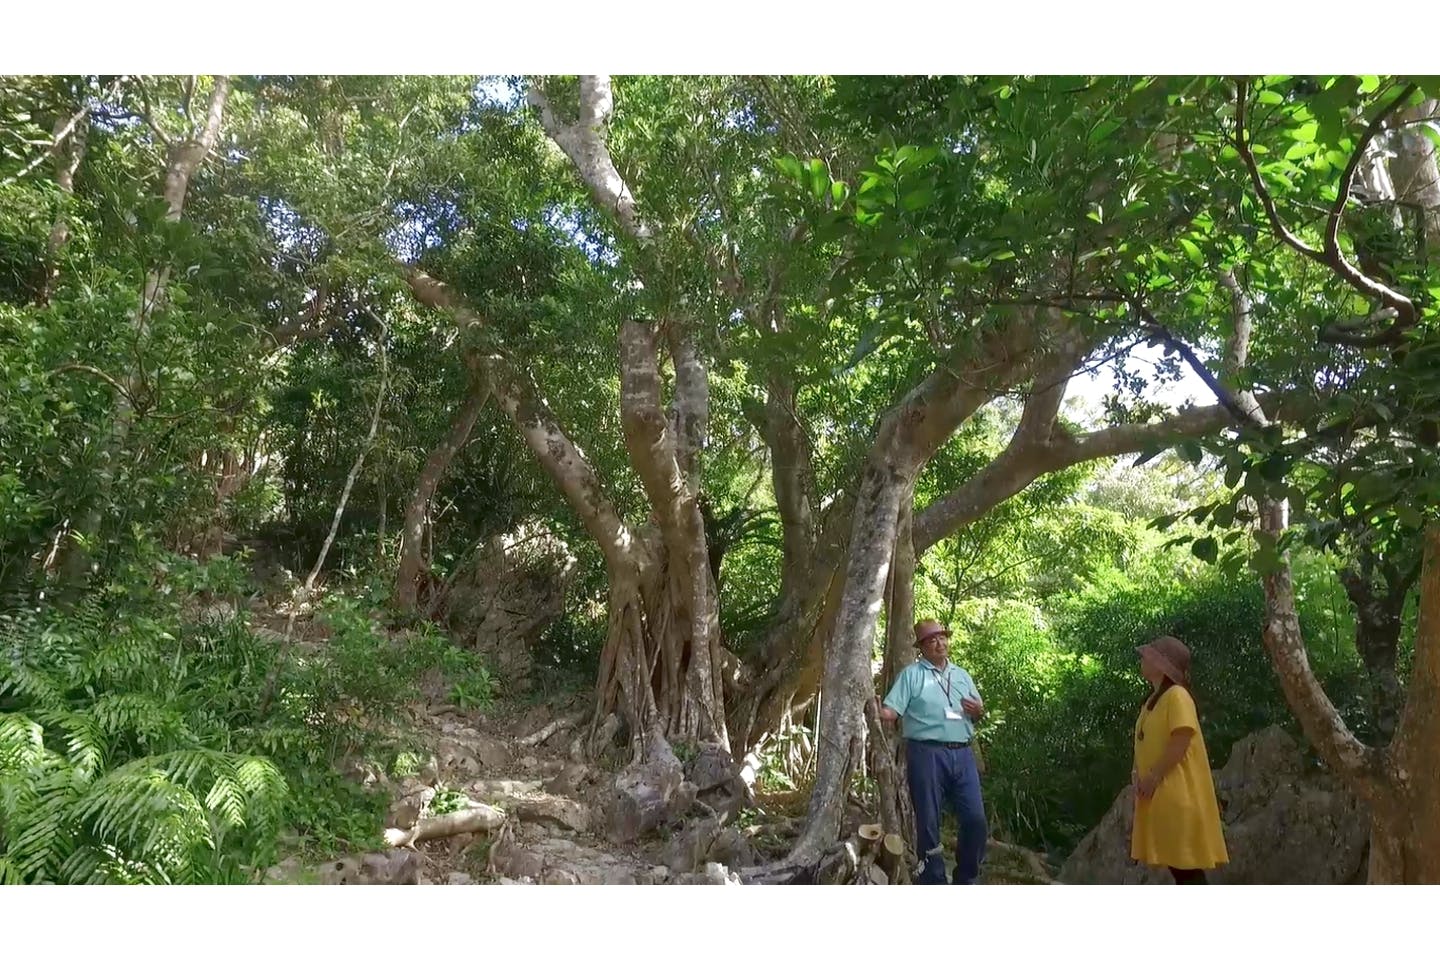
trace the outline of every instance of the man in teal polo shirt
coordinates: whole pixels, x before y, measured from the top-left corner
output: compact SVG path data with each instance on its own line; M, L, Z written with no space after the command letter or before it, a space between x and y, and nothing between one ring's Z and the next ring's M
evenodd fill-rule
M917 828L917 850L924 864L916 882L924 884L945 884L945 867L939 833L942 805L948 803L956 815L959 825L954 883L971 884L977 882L988 836L978 769L971 745L976 723L986 711L969 672L948 661L948 639L952 632L937 620L922 620L914 626L915 642L921 657L901 671L879 709L882 721L891 722L903 718L903 735L906 741L907 771Z

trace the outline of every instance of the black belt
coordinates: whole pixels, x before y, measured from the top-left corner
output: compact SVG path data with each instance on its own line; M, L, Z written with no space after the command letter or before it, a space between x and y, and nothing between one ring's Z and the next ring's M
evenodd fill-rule
M970 746L970 742L947 742L919 739L911 741L933 747L951 749L968 749Z

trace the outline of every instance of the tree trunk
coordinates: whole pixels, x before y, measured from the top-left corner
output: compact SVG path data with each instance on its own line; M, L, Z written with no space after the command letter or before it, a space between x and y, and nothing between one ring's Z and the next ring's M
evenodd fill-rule
M67 555L64 576L70 589L77 588L87 576L91 557L83 542L99 536L110 500L119 465L136 413L134 402L146 387L143 366L137 366L123 377L124 390L117 391L114 410L106 438L102 441L96 490L87 509L76 526L81 538ZM230 77L217 75L214 80L204 125L188 138L168 144L162 194L167 207L166 220L174 222L181 218L191 179L218 140L224 109L230 90ZM147 271L138 305L130 317L136 357L143 357L153 314L162 305L169 274L168 266Z
M999 392L1047 367L1053 354L1039 341L1042 327L1056 336L1053 353L1065 354L1075 348L1076 332L1049 311L1018 316L989 330L948 354L940 366L883 417L859 484L839 616L826 648L816 776L806 826L791 856L800 860L816 857L836 839L852 770L863 756L866 731L862 706L875 695L872 671L874 627L885 589L903 502L909 497L919 470L964 421Z
M748 663L750 677L731 713L731 729L739 750L748 751L777 726L789 710L808 701L816 693L823 664L824 638L829 635L838 612L844 577L844 562L851 517L851 500L846 494L829 508L811 558L807 558L800 585L781 597L780 610L759 651Z
M1397 672L1397 655L1403 623L1403 609L1413 578L1386 578L1382 584L1372 576L1376 561L1373 555L1362 554L1358 567L1342 571L1340 578L1355 613L1355 643L1367 672L1369 687L1368 707L1376 745L1387 745L1393 737L1404 699Z
M677 373L673 428L662 408L655 328L628 320L621 326L621 411L627 448L653 509L662 542L656 584L646 591L648 622L655 634L647 646L659 669L655 696L662 713L662 727L671 738L713 740L728 749L719 637L718 603L710 567L703 516L698 499L699 454L707 426L703 418L708 415L708 384L693 347L679 330L670 330L671 350Z
M836 624L826 649L822 689L824 703L819 724L817 772L812 790L806 827L792 854L799 861L817 857L837 839L851 775L863 760L866 735L863 707L873 696L874 684L870 669L876 613L883 598L901 504L911 479L880 459L874 457L862 476L852 535L848 571Z
M818 560L814 553L816 526L813 510L814 484L809 440L795 410L795 390L792 382L784 375L772 373L768 386L762 433L771 453L771 469L773 489L782 528L782 560L780 589L781 619L794 613L794 605L802 595L802 585L810 569Z
M43 307L48 305L58 283L60 272L59 257L71 236L67 209L74 192L74 178L86 150L89 128L88 110L82 107L82 117L69 119L63 118L57 119L53 135L56 143L54 149L55 181L62 195L47 243L43 267L44 273L36 298L37 305ZM66 137L66 127L72 125L74 130Z
M1423 118L1440 123L1440 101L1432 99L1401 113L1398 119L1402 124L1396 132L1396 143L1387 163L1395 197L1403 206L1419 211L1421 233L1427 244L1427 251L1432 263L1436 254L1433 245L1440 232L1440 151L1417 123Z
M912 535L913 492L903 497L898 527L886 607L886 638L879 693L882 698L889 690L902 670L915 660L913 624L915 620L913 587L916 569L916 558ZM908 784L907 759L903 731L897 727L895 737L880 736L874 746L875 753L884 752L871 765L880 795L880 805L887 832L900 835L907 845L914 844L916 836L915 815Z
M419 579L423 563L422 544L426 520L432 500L441 480L457 453L464 447L490 393L488 383L479 375L472 375L463 401L453 414L447 434L428 456L417 479L415 488L407 504L404 516L396 585L395 602L402 611L413 611L417 605Z
M1307 739L1330 768L1349 783L1367 802L1374 797L1374 785L1368 772L1373 762L1373 751L1358 740L1348 728L1313 673L1301 634L1290 567L1286 560L1277 571L1264 575L1265 617L1262 639L1292 713L1300 723ZM1288 525L1288 513L1285 501L1269 501L1261 504L1260 536L1273 542L1279 539Z
M1404 707L1396 734L1384 759L1384 785L1370 801L1372 820L1369 883L1440 883L1440 523L1432 522L1425 531L1425 554L1419 587L1420 605L1413 666Z

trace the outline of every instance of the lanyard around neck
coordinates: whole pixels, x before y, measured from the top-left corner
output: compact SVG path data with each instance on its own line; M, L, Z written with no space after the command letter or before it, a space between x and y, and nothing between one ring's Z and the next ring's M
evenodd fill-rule
M935 679L936 685L944 691L947 707L953 707L953 702L951 699L951 692L952 678L948 671L948 663L945 671L935 670L932 674ZM941 686L940 675L943 672L945 676L945 683Z

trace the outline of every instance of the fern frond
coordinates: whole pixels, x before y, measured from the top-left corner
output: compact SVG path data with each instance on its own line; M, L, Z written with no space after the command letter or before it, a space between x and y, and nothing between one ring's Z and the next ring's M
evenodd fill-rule
M0 885L17 885L25 883L25 878L18 865L8 856L0 854Z
M62 709L66 701L65 689L50 673L18 659L0 659L0 696L11 695L17 697L23 705L51 709Z
M40 724L20 713L0 713L0 773L21 770L39 762L44 754L43 729Z
M64 732L66 757L75 769L76 773L86 780L92 779L106 765L107 739L99 721L92 713L84 711L37 711L37 718L49 729L58 729Z
M235 779L225 774L219 774L215 779L205 799L205 806L220 816L225 824L230 827L243 827L245 823L245 815L247 806L245 793Z

